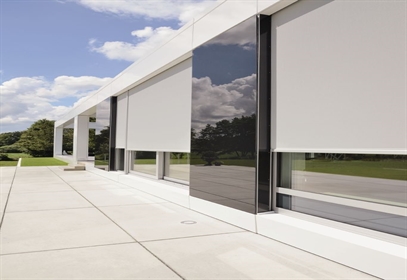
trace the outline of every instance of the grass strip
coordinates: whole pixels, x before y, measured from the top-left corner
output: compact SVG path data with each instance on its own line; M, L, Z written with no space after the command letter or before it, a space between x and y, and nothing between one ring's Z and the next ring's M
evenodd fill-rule
M11 158L15 159L24 158L28 158L32 157L28 154L24 153L7 153L8 157Z
M68 165L67 163L57 159L49 157L44 157L46 158L22 158L21 166L64 166Z
M17 166L18 162L19 161L0 161L0 167L7 166Z

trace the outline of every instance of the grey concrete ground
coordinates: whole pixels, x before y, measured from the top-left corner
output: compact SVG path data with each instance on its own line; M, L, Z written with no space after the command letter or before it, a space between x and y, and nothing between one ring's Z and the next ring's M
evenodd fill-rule
M0 214L2 218L0 237L0 279L374 279L371 276L217 220L101 177L87 171L65 172L58 167L0 167L1 189Z

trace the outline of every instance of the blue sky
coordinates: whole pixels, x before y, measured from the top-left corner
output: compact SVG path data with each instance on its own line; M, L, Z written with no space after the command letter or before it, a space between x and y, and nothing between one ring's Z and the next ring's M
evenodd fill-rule
M24 130L35 121L42 118L57 119L71 109L76 103L102 86L151 49L162 43L182 25L213 4L214 0L197 1L189 0L180 1L176 0L113 0L105 1L83 0L48 0L36 1L0 0L0 91L0 132Z

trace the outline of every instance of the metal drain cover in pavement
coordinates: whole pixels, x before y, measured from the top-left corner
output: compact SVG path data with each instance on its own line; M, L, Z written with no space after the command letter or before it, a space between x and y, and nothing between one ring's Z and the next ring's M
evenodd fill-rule
M185 221L180 222L183 224L189 224L187 225L192 224L196 224L196 221L187 220Z

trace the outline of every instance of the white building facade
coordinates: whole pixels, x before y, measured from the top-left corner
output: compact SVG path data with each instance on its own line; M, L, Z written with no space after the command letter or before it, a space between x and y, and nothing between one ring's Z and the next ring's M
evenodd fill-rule
M155 184L156 188L143 190L197 211L385 279L407 279L407 0L374 1L250 0L243 1L225 0L184 26L164 44L130 66L106 85L55 123L54 156L59 158L63 152L63 129L74 127L73 161L88 160L90 127L95 131L95 172L130 185L145 179ZM96 118L96 122L89 122L90 117Z

